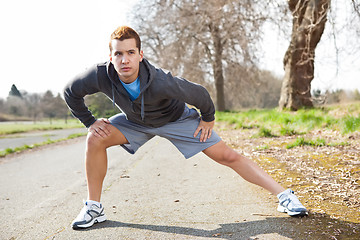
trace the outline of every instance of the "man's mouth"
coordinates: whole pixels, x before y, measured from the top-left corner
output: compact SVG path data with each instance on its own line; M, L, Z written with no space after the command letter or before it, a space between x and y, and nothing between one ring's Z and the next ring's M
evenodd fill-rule
M128 67L124 67L120 69L122 69L122 71L128 71L132 68Z

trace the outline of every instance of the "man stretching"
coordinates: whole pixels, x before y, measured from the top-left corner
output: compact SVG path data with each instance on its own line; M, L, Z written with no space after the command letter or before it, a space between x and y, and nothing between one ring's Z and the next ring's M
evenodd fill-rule
M210 158L219 163L230 167L246 180L264 188L279 198L278 211L285 212L292 216L302 216L308 214L306 209L290 189L286 190L274 180L251 160L241 155L226 145L217 134L213 131L215 108L208 92L204 87L181 78L175 77L151 65L143 56L140 38L132 28L124 26L118 28L112 33L109 44L110 52L110 61L95 66L71 81L64 90L64 97L73 115L79 119L88 129L85 163L88 192L88 197L83 208L77 218L71 223L73 228L87 228L98 222L102 222L106 220L103 207L100 201L103 181L107 170L107 156L106 149L111 146L120 145L130 153L134 154L138 148L156 135L166 138L175 145L186 159L202 151ZM96 119L84 103L84 96L102 91L123 111L109 119ZM200 110L200 114L194 109L190 109L186 104L192 105Z

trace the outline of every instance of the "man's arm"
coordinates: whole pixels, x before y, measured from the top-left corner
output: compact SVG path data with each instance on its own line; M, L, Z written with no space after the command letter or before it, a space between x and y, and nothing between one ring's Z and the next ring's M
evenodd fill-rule
M96 66L95 66L84 73L76 77L71 81L67 85L64 90L64 98L72 114L77 118L88 128L93 124L96 120L85 104L84 100L84 96L98 92L99 90L97 75L97 70Z
M206 122L211 122L215 120L215 107L210 95L206 89L202 86L198 84L189 81L183 78L173 77L173 80L169 81L171 85L168 88L168 96L177 99L181 100L189 104L194 106L200 110L202 120ZM171 75L168 77L172 77Z
M209 93L204 87L200 85L186 80L186 79L174 77L171 82L173 86L169 88L170 93L174 98L179 99L198 108L201 113L201 119L197 129L194 133L195 138L200 132L200 141L204 142L211 137L212 132L215 122L215 107ZM172 77L171 74L167 76Z

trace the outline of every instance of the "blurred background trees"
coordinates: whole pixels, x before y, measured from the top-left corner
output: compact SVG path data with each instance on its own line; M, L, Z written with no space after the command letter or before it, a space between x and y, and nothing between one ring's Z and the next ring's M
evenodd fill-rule
M332 43L331 51L335 51L337 56L358 53L360 49L356 39L360 36L360 0L341 0L245 0L139 0L131 12L134 27L140 34L145 55L155 65L206 87L215 101L217 111L238 110L245 108L285 108L294 110L315 105L339 103L345 101L360 100L359 90L329 90L312 89L311 84L314 78L316 48L321 41L327 41ZM49 91L42 93L29 93L12 85L7 99L0 99L0 121L8 116L27 119L35 122L41 119L68 118L69 112L60 94ZM280 76L261 68L261 59L264 52L262 43L267 40L265 33L269 26L277 30L277 34L282 35L289 43L288 48L284 56L284 76ZM86 103L96 117L109 117L119 111L105 95L99 93L86 97ZM349 36L344 44L339 43L339 36ZM346 5L347 12L339 15L339 10ZM341 66L341 62L335 57L336 66Z
M29 93L22 90L18 90L16 86L13 85L6 100L0 98L0 121L19 120L31 121L36 122L42 120L49 120L51 124L53 119L63 119L66 121L71 115L60 93L55 94L49 90L44 93ZM99 93L91 95L85 97L85 101L94 115L99 118L102 117L109 117L119 112L119 109L113 105L111 101L103 94Z
M192 81L205 85L214 97L218 111L228 110L230 105L240 107L242 100L246 100L245 93L249 91L236 82L241 79L243 83L250 83L254 86L261 86L262 82L253 77L256 70L256 53L258 44L261 39L259 30L266 19L262 12L264 1L257 1L199 0L164 0L160 1L154 0L150 1L140 0L135 7L133 21L142 39L145 51L145 57L162 67L171 71L176 75L180 75ZM228 100L238 101L238 104L232 102ZM245 96L239 99L234 96ZM234 84L239 88L233 89ZM229 88L233 90L229 94ZM259 88L260 92L265 90Z
M45 118L50 120L50 123L53 118L61 118L65 119L69 116L69 112L67 107L63 99L59 93L55 97L51 91L47 91L43 94L37 93L29 93L25 91L18 90L16 86L13 85L6 100L0 98L0 121L11 120L30 120L35 122L39 120L43 120Z
M192 81L205 85L216 101L217 110L222 111L226 109L237 109L245 107L277 107L295 110L300 108L313 106L311 83L314 78L314 72L315 50L322 37L326 23L329 24L330 32L334 39L346 29L353 34L360 35L360 27L359 0L352 0L346 3L352 5L347 23L342 23L336 19L338 5L344 5L343 1L333 0L262 0L247 1L229 0L139 0L133 12L133 19L135 27L142 38L146 57L156 64L169 70L175 75L180 75ZM261 56L262 51L260 42L264 36L264 23L275 25L279 29L279 33L287 35L290 43L284 58L284 67L285 73L282 79L260 69L258 60ZM341 52L335 41L334 50ZM358 48L353 50L360 52ZM323 95L330 92L326 91Z

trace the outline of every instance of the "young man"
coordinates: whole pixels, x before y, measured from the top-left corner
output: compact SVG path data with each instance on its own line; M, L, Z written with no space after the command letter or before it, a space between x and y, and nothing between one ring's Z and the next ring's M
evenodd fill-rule
M187 159L201 151L209 157L219 163L230 167L246 180L266 189L278 197L280 201L278 210L287 213L292 216L301 216L306 215L307 211L290 189L286 190L253 162L227 146L213 130L215 109L212 101L206 89L199 85L188 81L182 78L173 77L170 73L166 74L160 69L156 68L144 59L139 36L133 29L124 26L118 28L112 33L109 45L110 49L110 61L102 64L98 64L70 82L65 89L64 94L65 99L73 115L79 119L88 129L85 165L88 189L88 198L81 212L72 223L72 228L85 228L106 220L103 207L100 201L103 181L107 170L107 159L106 148L116 145L120 145L133 155L139 147L156 135L166 138L172 142ZM95 119L84 103L84 96L102 91L124 112L107 119ZM197 107L200 111L201 117L195 109L189 109L186 103Z

